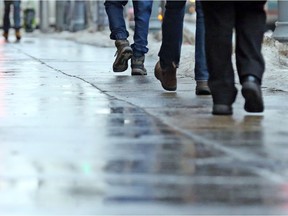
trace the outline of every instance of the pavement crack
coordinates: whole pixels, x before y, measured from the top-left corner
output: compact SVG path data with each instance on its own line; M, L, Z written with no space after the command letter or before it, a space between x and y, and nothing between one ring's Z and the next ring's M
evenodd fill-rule
M92 83L86 80L85 79L78 76L69 74L65 72L50 65L44 61L29 54L25 52L24 53L21 49L15 48L20 52L21 52L27 56L42 64L51 69L66 76L73 78L75 78L84 82L90 85L98 90L102 93L110 97L115 98L114 96L108 94L104 91Z

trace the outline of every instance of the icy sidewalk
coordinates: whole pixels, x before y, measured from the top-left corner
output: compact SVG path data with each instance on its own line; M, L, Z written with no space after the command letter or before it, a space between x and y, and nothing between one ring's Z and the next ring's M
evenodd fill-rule
M122 214L126 215L149 214L177 215L182 214L232 214L287 214L286 204L288 199L286 191L288 175L287 156L287 130L288 108L287 93L264 88L266 111L256 115L246 113L243 109L243 98L239 95L235 104L233 116L211 116L212 97L197 97L194 92L195 83L191 77L183 74L184 66L180 71L177 92L165 92L152 73L157 58L153 55L146 58L148 76L130 76L130 69L122 73L113 73L111 66L116 48L85 45L71 41L51 39L42 36L38 38L24 37L20 44L1 44L0 49L0 88L0 122L1 142L0 214L65 214L69 215L98 214Z

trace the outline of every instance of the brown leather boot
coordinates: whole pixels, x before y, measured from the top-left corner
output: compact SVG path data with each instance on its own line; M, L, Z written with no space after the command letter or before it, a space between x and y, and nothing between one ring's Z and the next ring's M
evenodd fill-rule
M128 61L132 56L133 52L131 46L130 48L129 41L127 40L116 40L115 43L116 49L117 47L116 58L113 64L113 71L116 72L122 72L128 69Z
M177 82L176 73L177 67L174 65L165 69L161 68L160 62L159 60L155 66L154 73L154 74L156 78L160 81L163 88L168 91L175 91L177 88Z
M19 41L21 40L21 35L20 30L16 30L15 32L16 40Z
M137 57L133 56L131 60L131 66L132 70L131 74L134 75L147 75L147 71L144 66L145 56Z
M7 32L3 32L3 36L6 42L8 41L8 39L9 33Z

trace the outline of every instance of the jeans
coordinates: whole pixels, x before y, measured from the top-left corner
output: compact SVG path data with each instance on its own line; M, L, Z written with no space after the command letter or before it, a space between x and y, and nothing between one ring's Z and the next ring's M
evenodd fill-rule
M14 20L14 27L17 31L18 30L21 28L21 19L20 14L21 10L20 7L21 1L19 0L6 1L8 0L4 1L5 7L4 11L3 24L3 28L4 32L8 32L10 27L10 20L9 15L10 17L10 10L12 4L14 8L13 18Z
M186 0L176 1L167 0L165 7L165 13L162 25L162 43L158 55L160 59L160 64L162 68L172 67L174 64L178 67L180 59L181 52L181 48L183 37L183 24L185 9Z
M147 36L148 38L149 22L150 18L153 4L153 0L133 0L134 15L135 23L134 42L131 46L133 50L133 55L137 57L142 56L148 52L148 48L147 47L148 43ZM113 40L124 40L128 38L129 34L127 30L124 18L123 13L124 6L129 2L127 1L116 1L106 0L104 4L109 21L109 27L111 32L110 37Z
M196 0L196 28L195 49L195 67L194 71L195 75L195 79L196 81L203 80L208 80L209 76L206 60L205 45L205 31L204 14L202 8L202 6L200 0Z

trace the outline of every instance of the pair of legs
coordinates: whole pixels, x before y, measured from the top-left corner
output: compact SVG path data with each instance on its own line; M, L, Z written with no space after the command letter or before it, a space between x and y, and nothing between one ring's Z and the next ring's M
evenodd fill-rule
M182 42L183 32L183 23L185 11L185 7L186 1L174 1L168 0L165 7L166 8L162 28L162 37L163 35L162 43L159 54L160 60L157 64L155 68L155 75L161 82L163 88L171 91L176 90L177 86L176 73L176 68L178 67L180 59ZM196 93L198 95L209 95L210 91L207 82L209 76L206 63L205 48L205 31L204 16L200 2L196 0L196 10L197 14L196 27L195 60L195 67ZM160 72L162 68L163 73Z
M10 20L10 16L11 6L13 6L13 13L14 27L16 32L16 36L17 40L20 40L21 36L20 37L21 19L21 15L20 17L21 9L21 1L19 0L4 0L4 11L3 24L3 28L4 32L3 35L7 41L8 39L9 30L11 26Z
M151 14L153 1L151 0L133 0L134 15L135 23L135 30L133 38L134 42L131 46L131 50L129 44L128 40L129 34L126 28L125 20L123 14L125 5L129 2L127 1L116 1L106 0L104 4L109 21L109 27L111 32L110 37L113 40L115 40L115 44L117 48L117 56L112 69L116 72L121 72L127 70L127 62L132 56L132 75L133 73L133 66L134 68L135 75L146 75L146 70L144 67L144 57L148 50L147 46L148 44L148 39L149 22Z
M236 62L237 70L242 87L242 93L245 99L245 110L249 112L262 112L264 108L262 99L261 88L261 82L265 67L264 59L261 53L262 42L265 29L266 15L264 9L265 1L202 1L202 4L205 17L206 37L206 53L208 68L210 74L209 81L209 85L212 95L214 105L213 114L232 114L232 104L234 103L237 93L234 81L234 72L231 59L232 51L232 41L233 29L235 29L236 37Z

